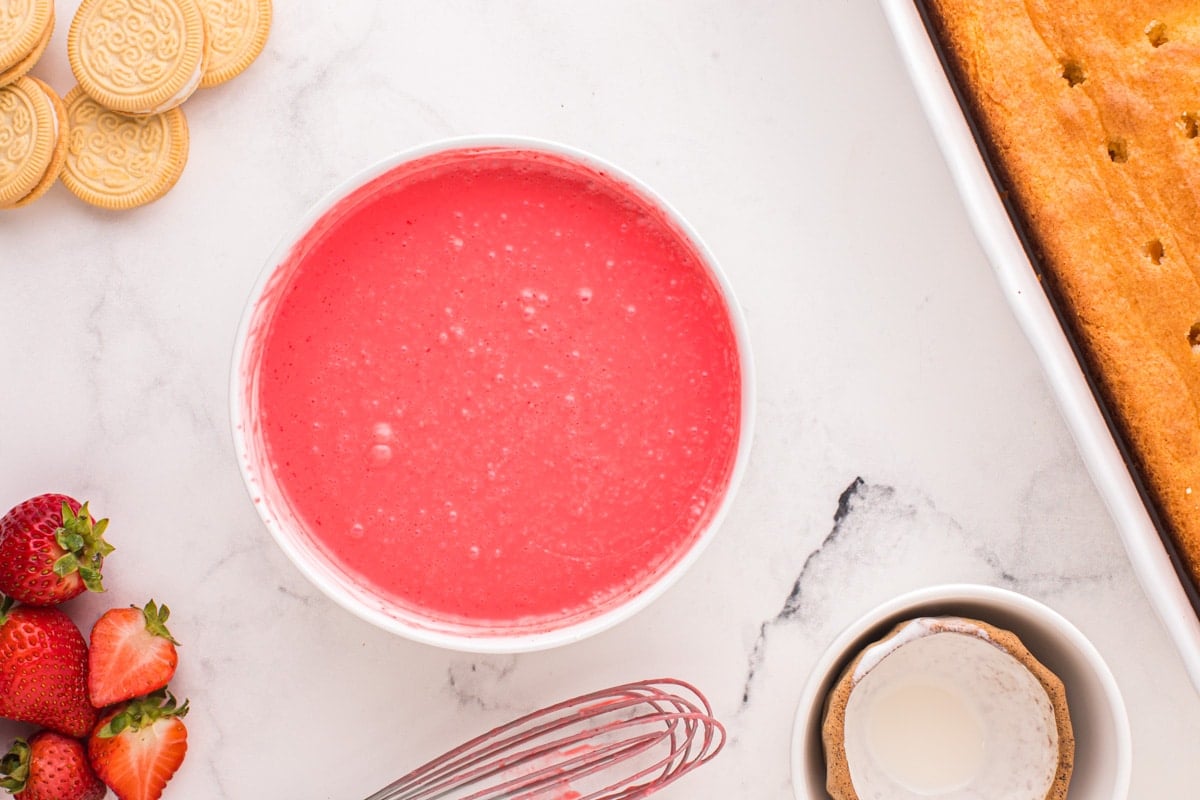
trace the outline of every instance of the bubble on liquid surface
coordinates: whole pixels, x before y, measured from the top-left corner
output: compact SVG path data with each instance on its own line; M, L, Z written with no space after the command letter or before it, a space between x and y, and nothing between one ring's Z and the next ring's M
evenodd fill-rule
M577 294L581 302L586 303L590 302L593 297L593 292L591 288L587 287L583 287L579 289Z
M377 444L370 449L368 457L369 463L375 466L381 466L385 465L391 461L393 456L393 451L391 447L385 444Z
M359 539L363 538L365 531L364 526L360 523L355 522L349 529L347 534L354 539Z
M386 422L379 422L374 425L373 430L373 434L376 441L382 443L386 443L392 440L394 433L392 426Z

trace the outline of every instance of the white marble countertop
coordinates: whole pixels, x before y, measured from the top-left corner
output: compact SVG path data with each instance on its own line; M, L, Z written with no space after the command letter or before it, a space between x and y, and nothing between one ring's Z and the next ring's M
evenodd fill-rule
M282 0L265 54L243 77L188 101L192 160L174 192L152 206L123 215L92 211L60 186L29 209L0 217L0 506L52 489L76 494L112 519L108 596L75 600L74 615L86 626L107 606L156 598L172 605L174 633L185 643L175 689L191 698L191 751L167 798L360 798L448 746L546 702L625 680L673 674L705 690L732 736L719 760L658 796L790 799L789 744L795 704L808 670L835 633L871 606L906 589L947 581L976 581L1019 590L1061 611L1092 639L1111 666L1128 703L1135 749L1132 798L1186 797L1200 781L1200 699L1130 571L1123 548L975 239L878 7L873 2L552 2ZM482 657L436 650L381 632L343 611L308 584L268 537L242 487L228 431L227 382L233 335L247 294L273 245L307 207L347 174L400 149L452 134L513 133L554 139L592 151L643 178L684 213L713 248L736 288L751 327L759 378L758 430L751 465L729 520L696 567L648 610L614 629L572 647L513 657ZM72 87L64 34L76 4L59 0L57 32L37 73L63 92Z

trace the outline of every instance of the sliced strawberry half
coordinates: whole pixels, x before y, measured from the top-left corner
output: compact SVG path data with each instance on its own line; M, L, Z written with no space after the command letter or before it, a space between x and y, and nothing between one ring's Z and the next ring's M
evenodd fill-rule
M128 703L102 717L88 741L88 754L92 767L103 782L110 787L120 800L157 800L183 761L187 750L187 732L181 718L188 712L188 702L177 705L174 696L165 689Z
M89 698L93 706L101 708L153 692L166 686L175 673L178 661L176 642L165 625L170 613L166 604L159 607L152 598L143 608L132 607L111 609L101 616L92 629L90 640L88 687Z

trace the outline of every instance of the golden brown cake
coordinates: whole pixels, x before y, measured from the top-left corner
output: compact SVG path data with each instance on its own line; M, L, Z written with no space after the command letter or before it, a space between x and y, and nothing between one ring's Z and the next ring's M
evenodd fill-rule
M1059 302L1101 393L1193 581L1200 586L1200 97L1200 6L1189 0L924 0L932 28L944 47L949 70L961 92L1032 245L1033 256Z

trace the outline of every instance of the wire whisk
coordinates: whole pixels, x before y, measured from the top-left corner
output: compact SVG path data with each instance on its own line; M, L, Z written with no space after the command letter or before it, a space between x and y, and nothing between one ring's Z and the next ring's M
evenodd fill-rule
M674 679L660 679L627 684L587 694L538 710L471 740L424 765L370 796L367 800L629 800L646 797L715 757L725 744L725 729L713 716L707 699L691 685Z

